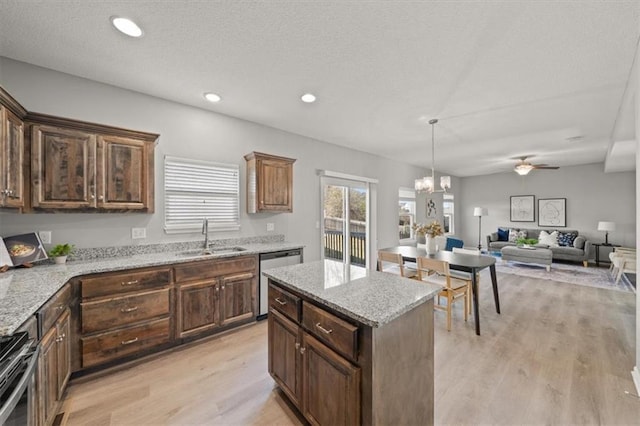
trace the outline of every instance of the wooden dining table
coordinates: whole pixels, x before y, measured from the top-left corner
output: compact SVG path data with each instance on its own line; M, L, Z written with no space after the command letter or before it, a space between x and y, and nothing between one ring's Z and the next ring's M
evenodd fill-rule
M477 273L488 267L490 271L496 312L500 315L500 305L495 265L496 261L494 257L486 255L478 255L455 253L449 251L441 250L433 254L428 255L425 249L412 246L397 246L381 249L380 251L401 254L405 261L416 262L417 257L425 257L448 262L450 269L462 271L470 273L472 285L472 295L474 312L475 328L476 334L480 336L480 324L479 311Z

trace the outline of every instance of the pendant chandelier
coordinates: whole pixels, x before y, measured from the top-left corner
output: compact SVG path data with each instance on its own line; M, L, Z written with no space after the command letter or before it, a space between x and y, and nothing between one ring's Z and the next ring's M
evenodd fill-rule
M432 128L432 142L431 147L432 153L431 176L426 176L420 179L415 179L415 192L425 192L429 193L438 192L445 192L451 188L451 176L440 176L440 185L441 189L437 190L435 188L435 152L434 129L435 125L439 121L436 119L431 119L429 122Z

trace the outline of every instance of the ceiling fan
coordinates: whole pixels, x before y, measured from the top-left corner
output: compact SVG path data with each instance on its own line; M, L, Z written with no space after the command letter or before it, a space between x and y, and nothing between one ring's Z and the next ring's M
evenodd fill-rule
M558 169L558 166L549 166L546 164L532 164L526 161L529 156L525 156L521 157L518 157L519 160L514 169L515 172L522 176L527 175L531 170L536 169Z

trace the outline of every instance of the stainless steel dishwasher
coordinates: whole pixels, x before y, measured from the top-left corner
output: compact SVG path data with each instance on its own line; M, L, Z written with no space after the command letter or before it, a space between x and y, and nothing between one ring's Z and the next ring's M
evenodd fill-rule
M256 318L259 320L267 318L268 308L268 279L262 275L263 271L274 268L302 263L302 249L290 249L292 250L287 250L260 254L260 275L259 298L259 314Z

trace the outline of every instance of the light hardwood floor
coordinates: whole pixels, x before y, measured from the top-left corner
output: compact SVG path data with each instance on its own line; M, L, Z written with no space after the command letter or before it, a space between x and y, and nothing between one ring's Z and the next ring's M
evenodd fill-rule
M444 312L435 312L435 424L640 424L640 399L624 394L625 390L636 393L629 371L635 366L635 295L631 294L500 274L499 280L502 314L496 315L488 276L482 275L480 298L482 336L474 335L473 318L467 323L463 322L461 306L456 307L451 332L447 332ZM85 379L70 385L64 407L67 425L140 425L144 424L199 425L265 424L294 425L302 424L276 389L267 371L266 326L264 322L151 359L139 365L101 377Z

